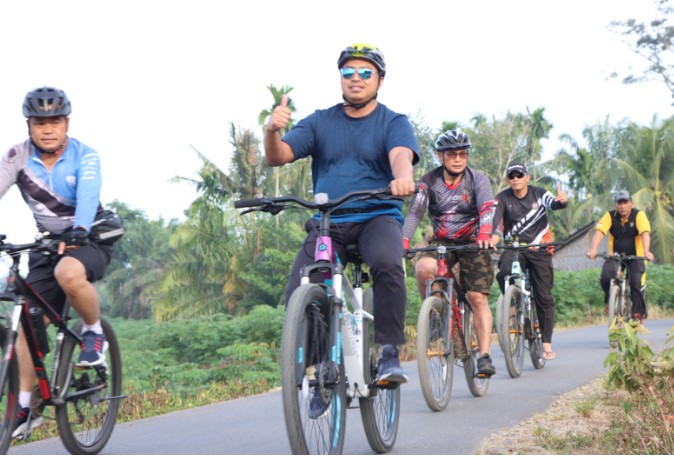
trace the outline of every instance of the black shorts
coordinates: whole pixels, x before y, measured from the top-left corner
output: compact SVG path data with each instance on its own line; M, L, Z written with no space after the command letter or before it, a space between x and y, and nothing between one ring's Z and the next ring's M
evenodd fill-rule
M30 253L29 258L29 272L25 280L31 285L33 290L58 312L61 313L65 302L65 294L58 284L54 276L54 270L61 257L56 255L50 256L39 253ZM64 256L72 257L78 260L84 265L88 281L94 282L102 278L111 259L112 249L111 245L100 244L90 241L88 245L79 247L73 250L67 251ZM32 302L32 297L28 300Z

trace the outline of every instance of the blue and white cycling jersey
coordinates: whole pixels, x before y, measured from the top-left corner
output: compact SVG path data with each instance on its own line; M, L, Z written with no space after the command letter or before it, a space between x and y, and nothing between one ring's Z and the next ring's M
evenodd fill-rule
M42 162L40 155L32 145L29 139L12 147L3 157L0 163L0 198L2 198L14 183L18 186L23 197L33 213L39 230L59 234L78 226L90 229L97 212L102 209L100 202L101 179L99 155L95 150L72 138L68 138L67 147L50 170Z

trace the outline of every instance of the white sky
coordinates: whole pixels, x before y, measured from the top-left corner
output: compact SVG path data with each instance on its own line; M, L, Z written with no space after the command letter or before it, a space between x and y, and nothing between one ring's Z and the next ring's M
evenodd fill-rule
M671 97L662 82L625 86L606 76L642 62L607 26L611 20L650 19L655 13L654 0L407 1L375 0L364 2L246 0L239 2L193 0L185 1L0 1L0 152L28 137L20 106L27 91L48 84L65 90L73 104L70 135L97 149L102 158L104 184L101 201L105 204L117 199L145 212L149 218L180 218L196 194L189 185L168 183L173 176L195 177L200 163L191 145L226 170L230 154L229 124L256 129L259 112L273 104L267 84L293 86L298 119L341 101L336 60L342 48L357 41L374 44L384 51L389 72L378 99L394 110L408 114L436 129L443 120L456 120L466 124L475 113L498 116L545 106L547 118L555 125L551 139L567 132L580 141L582 129L608 117L614 122L626 118L648 125L655 113L662 117L672 116ZM31 240L34 233L33 219L15 189L0 202L0 230L14 241ZM549 141L547 154L552 155L557 145Z

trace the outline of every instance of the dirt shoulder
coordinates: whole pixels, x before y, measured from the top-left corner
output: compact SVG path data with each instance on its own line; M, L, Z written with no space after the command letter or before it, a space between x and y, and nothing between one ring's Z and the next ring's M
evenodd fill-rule
M605 430L609 427L614 408L606 405L602 400L606 395L603 378L599 378L589 384L580 387L563 395L551 404L547 410L521 422L512 428L500 430L487 438L475 453L482 455L520 455L573 454L578 455L596 454L597 450L592 447L594 441L593 437Z

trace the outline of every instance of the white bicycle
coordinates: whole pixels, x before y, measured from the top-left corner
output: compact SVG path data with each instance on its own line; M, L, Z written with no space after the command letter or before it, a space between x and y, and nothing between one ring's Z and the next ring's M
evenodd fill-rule
M347 276L344 265L335 253L329 233L331 211L350 201L375 198L391 200L390 192L384 189L351 192L335 200L329 201L326 194L317 194L314 203L293 196L242 200L235 202L235 208L248 208L242 214L252 211L262 211L276 214L284 209L301 207L316 210L320 215L320 234L316 242L315 263L305 266L301 272L301 284L293 293L287 305L281 348L282 397L288 436L293 454L341 454L345 436L346 410L354 399L358 399L366 437L373 451L383 453L391 450L396 440L400 410L400 390L398 384L376 383L379 349L374 340L373 293L371 288L364 290L363 284L369 281L368 273L363 270L363 261L355 246L347 246L348 261L353 267L352 281ZM311 272L321 272L325 280L320 283L310 283Z

